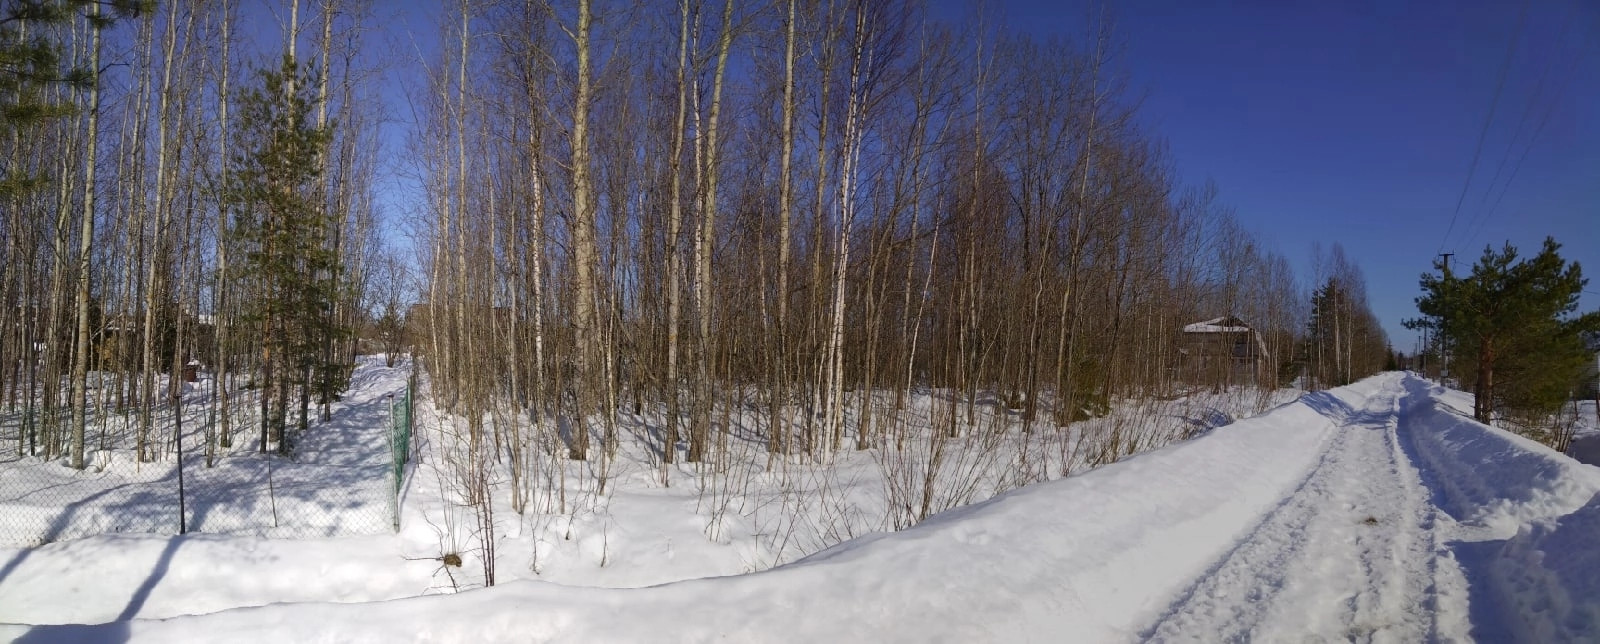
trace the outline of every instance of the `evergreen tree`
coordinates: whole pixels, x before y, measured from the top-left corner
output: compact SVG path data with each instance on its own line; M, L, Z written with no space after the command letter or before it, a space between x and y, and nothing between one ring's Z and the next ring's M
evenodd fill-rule
M233 238L244 249L243 294L247 320L259 329L263 394L262 450L266 449L269 431L281 455L292 451L292 436L286 433L290 389L298 387L301 404L300 429L306 428L306 404L312 391L326 399L343 390L347 376L342 364L327 364L321 349L326 338L344 338L349 331L335 326L331 312L340 295L336 282L327 277L334 274L340 258L324 238L330 216L318 194L330 128L316 128L312 114L312 76L286 56L278 71L260 70L260 86L247 91L239 100L242 127L237 135L229 193L230 206L234 209Z
M81 15L95 30L110 27L118 18L138 15L154 3L144 0L0 0L0 133L20 131L25 133L53 119L73 114L76 108L72 104L52 101L47 88L61 83L85 89L95 81L97 71L86 66L72 66L63 59L64 45L60 38L62 27ZM44 180L11 159L0 159L0 198L27 192L38 187ZM84 11L103 4L110 10Z
M1481 422L1489 423L1496 408L1532 415L1554 414L1579 383L1589 356L1581 335L1600 328L1600 311L1576 315L1580 293L1586 284L1579 264L1562 259L1556 240L1547 237L1539 254L1519 262L1517 249L1507 243L1498 253L1488 246L1468 277L1459 279L1441 264L1434 264L1439 273L1423 273L1420 283L1424 294L1415 301L1424 317L1404 322L1409 329L1432 329L1445 351L1454 357L1457 374L1474 382L1474 416Z
M15 126L71 113L69 106L50 102L41 90L53 82L86 86L92 78L92 71L85 69L63 69L61 45L54 36L52 27L68 23L74 16L74 3L37 0L7 0L0 15L0 117L0 122Z

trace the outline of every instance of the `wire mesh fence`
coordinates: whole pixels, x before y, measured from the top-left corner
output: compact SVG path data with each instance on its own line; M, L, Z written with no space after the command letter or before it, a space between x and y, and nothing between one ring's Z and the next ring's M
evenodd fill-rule
M221 533L296 538L379 533L399 529L397 494L404 475L411 437L411 386L401 393L348 400L330 422L313 424L296 442L292 456L264 453L255 429L247 422L238 424L231 450L217 449L217 413L203 386L153 410L147 426L137 414L91 414L88 456L84 470L74 469L64 450L42 447L38 436L64 432L69 413L45 418L22 405L0 405L0 546L25 547L105 533ZM241 392L239 404L248 403L248 392ZM143 460L134 444L145 444Z
M414 371L400 400L391 401L391 438L390 442L393 465L393 479L397 496L403 484L405 467L409 460L410 443L413 426L413 391L415 387L415 373Z

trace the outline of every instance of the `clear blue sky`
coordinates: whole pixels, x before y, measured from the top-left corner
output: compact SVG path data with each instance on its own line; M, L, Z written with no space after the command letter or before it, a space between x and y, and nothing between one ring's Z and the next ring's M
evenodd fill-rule
M1399 321L1413 316L1418 277L1441 249L1470 264L1489 242L1531 251L1549 234L1564 244L1563 255L1581 262L1591 280L1583 309L1600 309L1600 4L1591 0L1463 1L1438 0L1357 2L1126 0L1111 3L1124 68L1149 129L1168 140L1184 182L1194 185L1213 178L1244 224L1309 275L1312 244L1340 242L1366 273L1372 306L1398 348L1409 351L1415 338ZM1012 30L1081 39L1089 12L1082 0L1014 0L993 3ZM1484 132L1480 158L1458 215L1456 207ZM966 5L965 0L940 0L941 11ZM1495 103L1503 67L1506 79Z

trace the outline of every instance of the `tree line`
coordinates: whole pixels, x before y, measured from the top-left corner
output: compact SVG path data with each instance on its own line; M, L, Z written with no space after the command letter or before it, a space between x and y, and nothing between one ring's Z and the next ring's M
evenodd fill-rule
M1098 10L1077 37L1044 39L1008 33L978 14L960 24L934 18L921 2L844 0L572 2L458 0L450 3L418 102L422 119L412 145L428 199L416 221L423 298L411 327L441 405L462 420L475 459L509 459L515 476L538 460L589 459L614 452L630 413L665 419L651 440L660 463L708 461L728 440L757 440L774 456L873 448L897 439L908 396L930 393L948 409L934 432L959 437L982 405L1011 409L1024 433L1104 413L1119 398L1177 395L1192 382L1182 328L1222 314L1245 320L1259 333L1268 388L1303 377L1318 386L1342 384L1380 369L1389 357L1386 339L1367 306L1363 276L1337 246L1317 277L1315 309L1285 255L1267 249L1237 222L1214 186L1184 187L1159 137L1138 124L1110 15Z

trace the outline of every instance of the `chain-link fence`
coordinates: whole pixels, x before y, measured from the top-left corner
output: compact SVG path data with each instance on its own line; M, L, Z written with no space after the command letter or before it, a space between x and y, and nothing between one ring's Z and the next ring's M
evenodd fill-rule
M203 380L177 400L153 407L147 424L139 413L92 413L86 433L89 458L84 470L73 469L63 450L44 449L38 437L66 431L71 414L42 415L28 405L0 403L0 546L30 546L98 534L137 532L172 534L187 532L246 534L291 538L379 533L399 529L398 493L411 445L412 387L395 396L377 393L347 398L328 422L313 423L295 442L292 457L261 452L261 443L275 446L248 410L259 403L259 393L243 389L232 402L237 408L228 445L221 446L217 407ZM139 458L139 444L144 444L145 459Z
M391 449L394 472L393 476L396 494L399 493L404 481L405 466L409 461L409 454L413 423L413 393L415 386L415 376L414 372L400 399L391 401Z
M413 394L416 382L416 373L414 369L401 396L397 401L391 395L390 406L390 436L389 441L391 464L390 477L393 487L390 496L393 527L397 532L401 526L400 500L405 478L406 466L410 461L411 439L414 427L413 418Z

